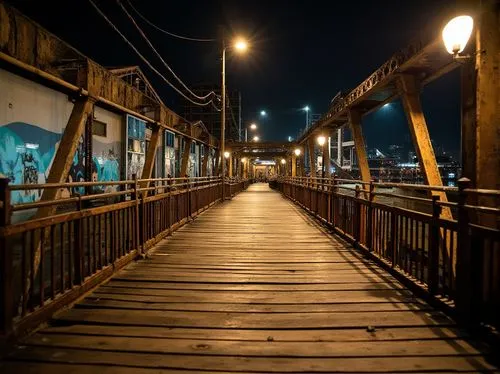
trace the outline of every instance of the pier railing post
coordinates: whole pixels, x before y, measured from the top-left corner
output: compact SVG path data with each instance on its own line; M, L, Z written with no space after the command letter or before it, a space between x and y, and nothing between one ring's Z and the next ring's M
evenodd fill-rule
M441 210L441 206L437 203L440 199L439 195L432 195L432 215L430 227L429 238L428 267L428 289L430 294L434 295L437 293L439 285L439 249L440 233L439 222Z

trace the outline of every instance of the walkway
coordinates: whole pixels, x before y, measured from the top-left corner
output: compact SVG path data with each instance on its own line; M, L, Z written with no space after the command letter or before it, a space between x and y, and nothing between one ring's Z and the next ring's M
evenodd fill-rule
M1 373L118 373L122 374L161 373L226 372L346 372L447 371L460 370L474 372L492 367L465 338L465 334L455 328L452 321L416 298L393 278L349 248L340 240L331 236L293 204L263 184L257 184L231 201L212 208L159 244L150 258L130 265L70 310L61 313L53 320L54 324L27 338L0 368Z

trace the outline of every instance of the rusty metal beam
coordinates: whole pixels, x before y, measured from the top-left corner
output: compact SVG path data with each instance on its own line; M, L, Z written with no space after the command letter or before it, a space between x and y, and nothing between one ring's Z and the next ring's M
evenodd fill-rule
M310 138L307 145L308 147L308 153L310 168L310 176L315 178L316 174L315 156L314 151L315 153L314 143L314 139Z
M188 162L189 160L190 152L190 148L192 143L192 139L188 138L184 138L184 146L181 160L180 177L184 177L186 175Z
M210 150L209 146L205 145L201 145L204 147L204 156L202 162L201 172L201 176L207 176L207 168L209 157Z
M361 180L365 182L370 182L371 176L367 158L366 147L362 131L362 121L360 112L349 110L349 122L354 142L358 164L360 171L361 176Z

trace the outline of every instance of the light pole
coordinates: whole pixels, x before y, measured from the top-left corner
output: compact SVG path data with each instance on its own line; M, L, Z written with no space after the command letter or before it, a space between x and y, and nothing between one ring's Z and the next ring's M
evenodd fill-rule
M325 171L324 152L324 146L326 142L326 140L325 136L321 135L319 137L318 135L317 141L318 143L321 148L322 160L322 174L321 176L323 182L323 180L325 175Z
M257 124L253 123L251 123L249 127L252 130L256 130L257 128ZM246 127L245 130L245 142L248 142L248 127Z
M222 67L221 98L222 103L221 114L221 137L220 154L225 155L225 131L226 109L226 87L225 76L226 54L226 49L224 33L222 30ZM247 50L248 46L246 41L241 38L237 38L234 43L234 49L238 52L243 53ZM222 162L222 202L224 199L225 187L224 183L225 175L225 162Z
M310 108L309 106L305 106L303 109L306 113L306 130L309 126L309 114Z
M300 177L300 171L301 170L297 171L297 164L301 165L300 164L300 160L301 150L300 148L296 148L294 151L294 153L296 157L295 162L295 166L296 174L295 176L299 175ZM293 167L292 165L292 169L293 171Z

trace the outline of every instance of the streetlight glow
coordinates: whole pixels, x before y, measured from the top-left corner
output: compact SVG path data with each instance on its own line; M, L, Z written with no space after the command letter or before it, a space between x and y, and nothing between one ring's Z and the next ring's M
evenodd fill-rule
M325 136L321 135L319 137L318 135L317 141L320 146L323 146L325 144L326 140Z
M306 106L302 109L307 112L310 110L310 107L308 106Z
M454 18L447 23L442 32L442 36L445 47L447 51L451 54L455 56L462 52L466 46L469 39L471 35L473 28L473 21L472 17L466 15L462 15Z
M252 130L256 130L257 129L257 125L254 123L253 122L250 126L251 131Z
M244 164L247 160L246 157L242 157L244 158L241 158L241 160Z
M246 52L248 48L248 44L246 40L240 37L241 38L236 39L234 43L234 46L235 50L241 53L242 53Z
M258 142L260 138L258 136L254 136L253 139L254 142Z
M260 113L260 115L264 117L267 116L267 112L265 110L261 110Z
M228 151L224 152L224 156L227 160L230 156L230 152L226 152Z
M301 152L301 149L300 148L296 148L294 151L294 152L296 156L300 156Z

